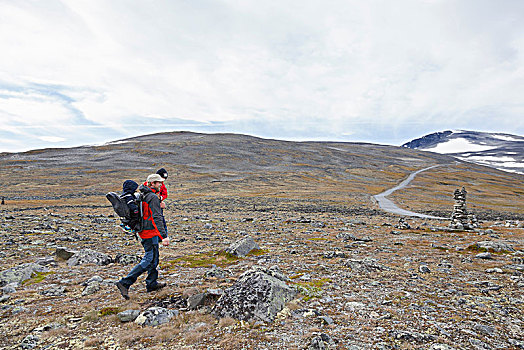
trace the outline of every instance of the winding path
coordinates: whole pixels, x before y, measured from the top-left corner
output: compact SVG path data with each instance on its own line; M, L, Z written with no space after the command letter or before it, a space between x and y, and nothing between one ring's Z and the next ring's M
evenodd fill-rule
M416 171L411 174L404 180L398 185L382 193L375 195L374 197L377 201L380 208L385 211L395 214L408 216L412 216L422 218L435 219L446 220L450 218L437 217L419 213L412 212L404 209L399 208L395 203L387 198L386 197L394 192L407 186L415 177L418 173L440 166L438 165L433 166Z

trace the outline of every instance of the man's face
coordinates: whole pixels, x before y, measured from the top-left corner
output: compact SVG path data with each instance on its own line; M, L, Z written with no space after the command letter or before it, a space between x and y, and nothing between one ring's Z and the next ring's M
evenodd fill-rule
M159 191L162 185L162 182L158 181L153 181L151 184L153 188L157 191Z

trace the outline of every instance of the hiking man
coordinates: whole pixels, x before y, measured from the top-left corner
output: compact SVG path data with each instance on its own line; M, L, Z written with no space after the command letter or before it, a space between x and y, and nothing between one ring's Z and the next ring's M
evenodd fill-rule
M126 277L122 278L116 284L123 298L129 300L128 290L141 274L147 271L148 274L145 281L147 292L156 291L166 286L166 283L157 282L158 274L157 268L159 261L159 242L161 241L164 246L169 246L169 239L163 225L162 212L160 206L160 200L155 193L159 191L164 180L159 174L152 174L147 177L145 185L140 185L139 190L143 196L142 202L143 216L143 229L139 233L145 254L140 263L133 268Z

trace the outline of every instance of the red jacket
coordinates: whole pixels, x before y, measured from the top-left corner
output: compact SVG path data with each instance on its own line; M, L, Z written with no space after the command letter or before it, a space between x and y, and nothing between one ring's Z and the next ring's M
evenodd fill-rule
M160 201L164 201L168 197L168 193L167 188L163 182L159 192L158 190L158 192L152 189L153 193L157 194L159 197ZM147 186L147 182L144 182L143 186Z
M162 216L162 211L160 207L160 201L156 194L154 194L151 188L146 186L140 186L139 190L143 195L142 205L143 215L143 226L142 231L139 232L139 236L143 239L151 238L157 235L161 240L167 237L167 233L164 227Z

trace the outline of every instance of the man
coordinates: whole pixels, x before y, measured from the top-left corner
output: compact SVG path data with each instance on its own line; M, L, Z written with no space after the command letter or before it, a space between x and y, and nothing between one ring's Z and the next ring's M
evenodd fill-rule
M164 180L159 174L152 174L147 177L145 185L140 185L139 190L142 194L143 228L139 233L145 254L140 263L134 267L128 275L116 283L116 285L124 299L129 300L128 290L141 274L147 271L146 286L146 290L150 292L158 290L166 286L166 284L157 282L158 274L157 268L159 261L159 242L161 241L164 246L169 246L169 239L163 223L162 211L160 207L160 200L155 193L159 191Z

